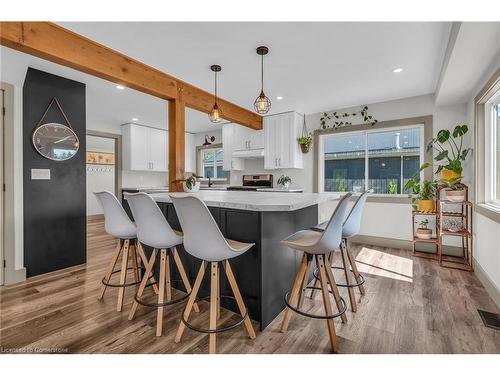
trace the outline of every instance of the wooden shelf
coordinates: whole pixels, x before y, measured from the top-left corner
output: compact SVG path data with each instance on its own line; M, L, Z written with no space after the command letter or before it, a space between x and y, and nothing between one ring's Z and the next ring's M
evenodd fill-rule
M431 212L412 211L412 215L415 216L419 215L430 216L437 216L438 214L438 212L437 211Z
M414 242L421 242L432 243L436 243L440 240L437 237L433 237L429 239L425 239L419 238L416 236L414 236L413 239Z
M472 233L471 233L467 230L463 230L455 232L450 231L448 230L444 230L442 229L440 233L440 235L458 236L461 237L472 237Z

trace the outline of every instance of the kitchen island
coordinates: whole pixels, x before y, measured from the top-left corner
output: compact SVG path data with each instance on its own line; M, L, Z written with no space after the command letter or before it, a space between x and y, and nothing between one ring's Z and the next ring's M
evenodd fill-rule
M248 307L250 317L259 322L262 331L284 308L284 294L291 289L302 255L282 245L280 241L298 230L307 229L318 223L318 205L326 201L338 199L339 196L308 193L291 193L228 191L201 191L197 193L190 193L205 202L224 236L238 241L255 243L254 247L242 255L231 260L231 264L244 299ZM169 196L186 196L186 193L159 193L151 195L158 204L171 226L177 230L182 230ZM191 256L181 247L179 251L190 280L194 283L201 261ZM232 295L228 282L222 276L221 281L221 295ZM209 296L208 274L198 295ZM238 311L232 300L222 300L221 305L233 311ZM173 279L181 279L176 274L173 267ZM176 287L182 289L181 283L175 283Z

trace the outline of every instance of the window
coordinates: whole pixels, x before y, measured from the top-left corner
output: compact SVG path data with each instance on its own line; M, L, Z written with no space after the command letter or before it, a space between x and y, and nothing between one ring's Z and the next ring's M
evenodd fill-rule
M485 162L486 196L485 202L500 207L500 91L492 97L485 107L486 128L485 135Z
M205 149L201 150L202 172L202 176L206 178L227 178L227 171L223 170L223 148L212 148L210 149Z
M371 189L378 194L405 194L404 186L410 177L419 171L420 165L423 161L423 124L401 128L390 128L379 130L354 131L346 133L322 135L320 145L320 191L331 192L360 192Z

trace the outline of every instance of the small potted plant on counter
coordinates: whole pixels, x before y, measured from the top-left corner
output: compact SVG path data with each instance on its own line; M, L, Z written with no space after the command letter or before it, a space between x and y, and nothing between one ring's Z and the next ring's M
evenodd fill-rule
M309 133L310 134L305 134L298 138L297 137L297 142L298 142L301 148L303 154L304 153L305 154L309 152L311 148L311 146L313 142L313 138L311 134Z
M183 186L184 192L198 192L200 188L200 181L196 180L203 177L201 176L197 176L199 175L192 174L191 176L185 179L183 179L172 181L175 183L179 182L183 182Z
M418 227L416 231L416 236L421 239L431 239L432 234L432 230L427 227L429 223L429 219L424 219L418 223Z
M289 176L285 175L281 175L277 181L277 184L281 186L282 189L287 190L288 190L291 182L291 178Z
M419 172L418 172L408 180L404 187L405 190L410 190L413 192L409 196L411 199L413 210L426 213L435 211L435 201L437 182L436 180L429 181L429 180L420 181L420 171L428 166L424 164L421 167Z
M443 129L438 132L436 138L433 138L427 147L427 152L435 149L438 151L438 155L434 157L434 160L440 163L435 173L437 174L441 173L441 179L451 184L459 183L462 177L462 172L463 168L462 163L473 149L471 148L463 148L463 137L468 131L468 125L457 125L452 132Z

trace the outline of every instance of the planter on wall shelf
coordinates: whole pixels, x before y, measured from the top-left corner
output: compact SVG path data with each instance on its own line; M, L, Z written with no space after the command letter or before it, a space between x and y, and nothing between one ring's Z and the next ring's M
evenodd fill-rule
M418 211L426 213L435 211L435 201L433 200L419 200L418 203Z
M465 189L462 189L458 190L445 190L445 195L447 200L454 202L458 202L457 203L465 201L466 193Z
M310 150L310 145L304 144L300 144L301 149L302 153L307 154Z
M417 228L416 232L416 236L421 239L431 239L432 234L432 230L428 228Z
M441 178L444 180L448 181L455 180L455 183L459 183L461 179L460 176L461 178L460 174L448 169L443 169L441 172Z

